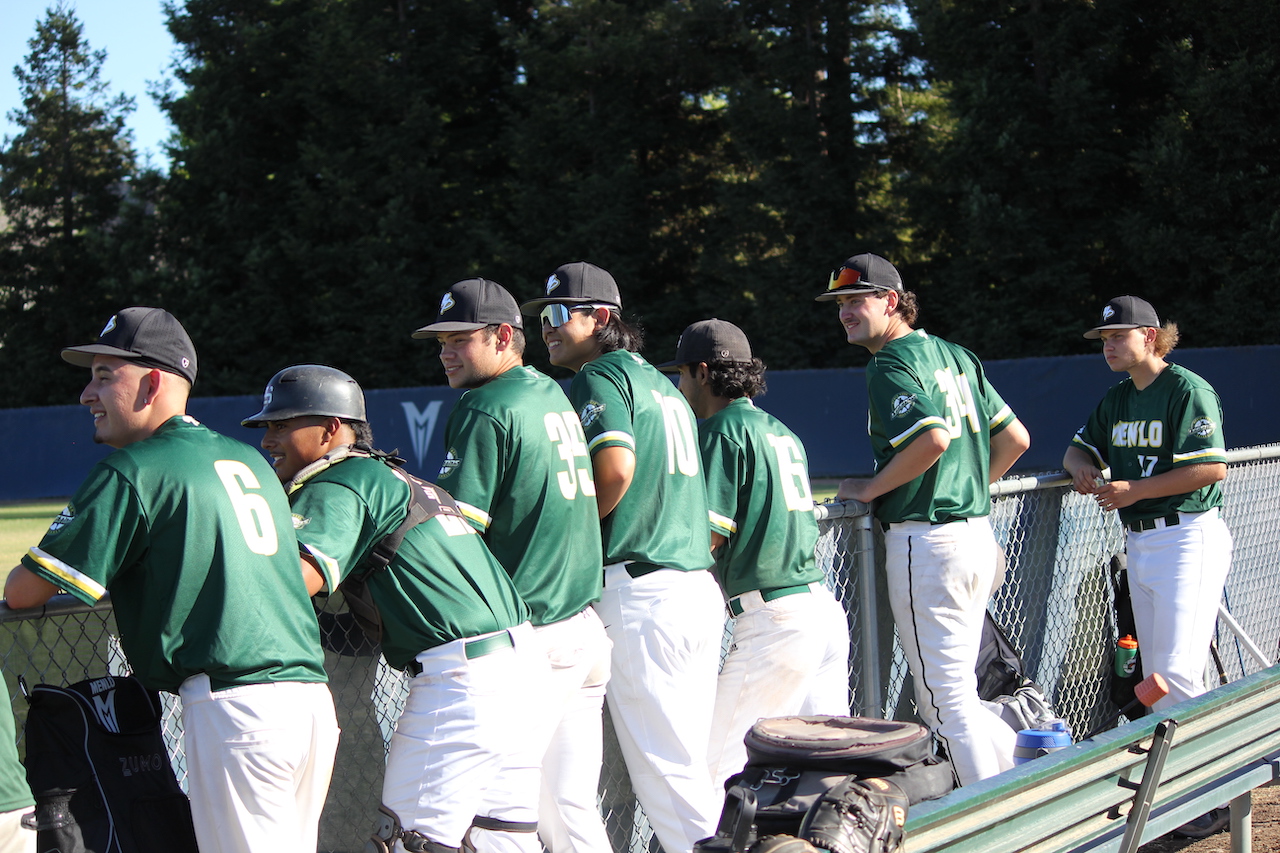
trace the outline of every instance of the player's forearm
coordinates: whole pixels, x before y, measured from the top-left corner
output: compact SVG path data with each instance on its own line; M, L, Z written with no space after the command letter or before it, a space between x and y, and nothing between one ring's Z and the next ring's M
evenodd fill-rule
M1068 447L1064 455L1063 464L1064 470L1072 477L1075 490L1082 494L1091 494L1096 490L1097 486L1096 480L1101 477L1101 471L1090 454L1073 445Z
M309 596L315 596L325 587L326 583L323 573L314 559L306 555L300 555L301 573Z
M13 568L7 577L4 590L4 597L9 607L19 609L39 606L44 604L58 592L58 587L40 577L23 566L19 565Z
M918 437L891 458L889 462L870 480L847 479L842 483L837 495L838 499L850 499L868 503L920 477L935 464L949 445L949 436L940 429L930 429Z
M1152 499L1190 493L1225 479L1227 471L1226 463L1200 463L1187 466L1179 467L1152 477L1130 481L1130 491L1135 497L1135 501Z
M1020 420L1016 419L999 432L990 437L989 483L994 483L1007 473L1030 446L1030 435Z
M599 516L603 520L617 507L629 488L634 478L635 464L635 455L629 448L615 445L598 450L592 457L593 473Z

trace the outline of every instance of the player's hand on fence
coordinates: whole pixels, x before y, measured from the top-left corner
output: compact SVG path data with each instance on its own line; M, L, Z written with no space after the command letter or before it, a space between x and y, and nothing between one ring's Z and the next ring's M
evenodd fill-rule
M836 500L842 501L853 500L870 504L873 498L865 497L865 487L870 483L870 479L864 478L847 478L842 480L836 495Z
M1094 494L1098 489L1100 484L1105 484L1101 470L1091 465L1083 465L1075 470L1072 484L1075 491L1081 494Z
M1136 503L1139 498L1134 492L1130 481L1119 480L1106 483L1096 489L1094 493L1095 499L1101 508L1108 511L1124 508Z

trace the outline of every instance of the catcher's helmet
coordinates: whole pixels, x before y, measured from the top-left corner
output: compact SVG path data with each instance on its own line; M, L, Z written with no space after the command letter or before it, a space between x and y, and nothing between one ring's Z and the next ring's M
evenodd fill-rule
M269 382L264 391L262 409L241 422L246 427L265 427L269 421L281 421L300 416L313 415L325 416L363 422L367 421L363 393L356 381L346 373L331 367L312 364L290 366L278 372Z

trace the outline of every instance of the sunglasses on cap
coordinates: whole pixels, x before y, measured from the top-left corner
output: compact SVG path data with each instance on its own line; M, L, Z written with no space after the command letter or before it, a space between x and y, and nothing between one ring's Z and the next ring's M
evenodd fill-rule
M612 309L612 306L596 304L576 304L552 303L546 305L540 313L541 320L553 328L558 328L568 322L574 310L592 310L603 307Z
M828 290L831 291L855 285L861 281L862 275L860 271L846 266L843 266L832 271L829 281ZM876 287L866 282L865 287Z

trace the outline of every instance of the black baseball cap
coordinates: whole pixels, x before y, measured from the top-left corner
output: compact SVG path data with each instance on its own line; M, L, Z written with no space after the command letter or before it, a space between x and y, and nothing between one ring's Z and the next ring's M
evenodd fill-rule
M520 312L534 317L539 314L545 305L557 303L570 304L599 304L621 309L622 301L616 282L609 272L591 263L581 261L561 265L548 278L545 285L545 296L526 302L520 306Z
M523 321L515 299L502 285L488 279L474 278L454 283L441 299L437 321L415 331L411 337L418 339L434 337L436 333L474 330L505 323L516 329L523 329Z
M1138 297L1127 295L1111 299L1101 311L1100 324L1083 333L1084 338L1093 340L1100 339L1102 330L1147 327L1159 328L1161 324L1155 309L1146 301Z
M147 307L130 307L121 310L112 316L99 334L98 343L66 348L61 351L61 357L69 363L81 367L91 367L95 355L110 355L148 367L157 368L183 377L193 384L197 373L197 355L193 344L186 331L175 317L163 309Z
M660 370L670 373L677 372L681 365L701 363L734 364L751 365L753 357L748 339L741 329L729 322L714 318L690 324L682 333L677 344L675 359L655 366Z
M838 296L889 291L903 293L903 286L900 274L891 262L880 256L868 252L850 257L832 272L829 279L827 291L815 298L815 301L834 301Z

